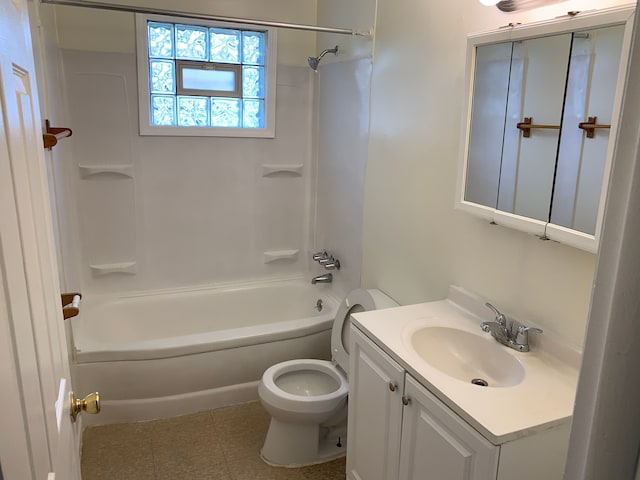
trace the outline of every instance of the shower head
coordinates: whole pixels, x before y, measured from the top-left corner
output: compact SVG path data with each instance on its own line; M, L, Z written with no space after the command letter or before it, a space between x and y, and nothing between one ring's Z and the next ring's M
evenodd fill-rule
M320 61L320 59L316 57L308 57L308 63L311 69L317 72L317 68Z
M317 69L320 62L323 57L328 53L332 53L336 56L338 51L338 46L336 46L332 49L324 49L318 57L308 57L308 63L311 69L317 72Z

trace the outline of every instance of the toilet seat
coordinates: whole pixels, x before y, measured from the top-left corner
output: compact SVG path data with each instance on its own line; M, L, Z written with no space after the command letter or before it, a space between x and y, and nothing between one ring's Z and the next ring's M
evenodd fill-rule
M272 366L264 372L259 388L259 395L261 399L279 411L294 414L319 414L337 406L348 395L348 368L349 364L348 351L349 331L352 313L373 310L397 305L394 301L378 290L356 289L349 293L341 303L338 309L332 328L331 340L332 362L312 359L298 359L282 362ZM278 378L284 374L295 372L302 376L304 371L319 372L328 375L336 381L337 387L334 391L318 395L299 395L287 392L278 385Z
M331 358L346 374L348 371L348 348L350 319L352 311L359 307L362 312L362 307L359 302L355 303L351 302L352 295L349 295L340 305L336 314L332 328L331 339Z
M322 360L306 359L298 359L279 363L269 368L264 372L259 389L261 399L281 410L299 414L317 414L321 412L332 412L339 403L345 399L348 393L348 386L347 379L332 362ZM287 392L278 386L278 379L288 373L296 372L303 376L305 371L309 371L326 375L335 382L336 388L329 392L317 395L302 395Z
M348 344L349 342L349 332L351 320L351 314L366 311L374 310L377 308L384 308L390 299L384 294L378 296L377 293L382 293L374 290L356 289L349 293L341 303L337 312L332 329L331 340L331 349L332 359L341 367L344 372L348 374L349 360ZM388 306L396 306L395 301L394 304Z

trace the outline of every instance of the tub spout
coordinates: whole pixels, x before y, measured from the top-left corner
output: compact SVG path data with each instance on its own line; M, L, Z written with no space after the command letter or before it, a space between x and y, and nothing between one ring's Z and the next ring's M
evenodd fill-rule
M332 275L333 274L329 273L327 274L319 275L313 278L312 277L311 283L315 285L317 283L331 283L332 281Z

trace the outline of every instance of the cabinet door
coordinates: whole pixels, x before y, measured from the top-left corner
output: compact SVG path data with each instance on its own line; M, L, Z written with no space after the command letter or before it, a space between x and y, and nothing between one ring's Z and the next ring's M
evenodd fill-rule
M498 210L508 212L546 222L549 216L560 129L571 40L571 34L562 34L514 42L511 66L498 197ZM555 128L532 128L527 135L516 126L527 118L531 119L532 125L547 125Z
M574 33L572 46L561 137L551 213L551 223L595 236L609 147L609 128L601 128L585 131L578 126L593 118L593 123L601 127L611 125L618 82L618 76L625 26L619 25Z
M351 327L350 372L349 378L350 388L348 414L347 471L347 478L351 480L397 480L402 419L402 405L401 398L403 389L404 371L399 365L368 339L355 327Z
M411 377L407 374L405 384L405 396L410 400L403 413L400 467L400 480L487 480L496 478L498 461L499 447L493 445L468 425Z

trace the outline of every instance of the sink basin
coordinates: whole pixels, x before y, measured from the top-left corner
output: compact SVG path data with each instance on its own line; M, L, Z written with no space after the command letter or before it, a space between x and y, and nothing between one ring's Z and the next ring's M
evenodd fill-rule
M450 376L460 380L478 385L492 387L507 387L517 385L523 380L525 371L518 359L504 350L491 336L483 337L459 329L433 326L416 330L410 337L410 343L413 350L426 362L431 366Z

